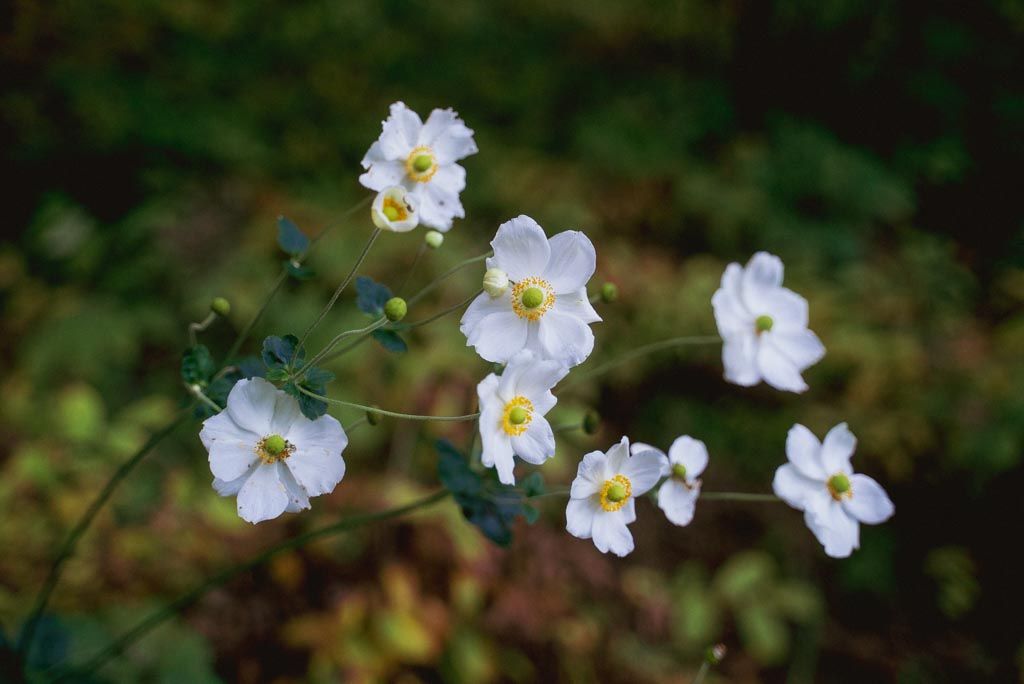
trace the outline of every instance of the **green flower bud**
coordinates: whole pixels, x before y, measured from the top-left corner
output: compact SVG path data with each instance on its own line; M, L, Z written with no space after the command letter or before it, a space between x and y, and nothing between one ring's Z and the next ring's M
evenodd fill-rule
M512 409L509 413L509 422L514 425L521 425L526 422L529 416L527 410L518 406Z
M545 296L543 291L539 288L535 287L530 287L522 294L522 303L525 308L529 309L533 309L539 306L543 303Z
M483 288L491 298L496 298L502 296L509 287L509 280L507 275L503 270L496 268L490 268L485 273L483 280Z
M757 316L755 323L755 327L758 333L767 332L773 328L774 322L771 316L765 315Z
M685 480L686 476L686 468L683 464L679 463L675 463L672 467L672 475L677 478L681 480Z
M431 155L425 154L420 154L413 159L412 164L413 169L418 173L423 173L429 170L433 166L434 161Z
M595 410L589 410L583 418L582 427L585 433L591 435L595 434L598 430L600 426L600 416Z
M283 437L277 434L275 434L266 438L263 443L263 449L269 454L273 456L279 455L286 449L286 443Z
M385 315L389 321L394 322L402 320L405 316L407 312L407 304L405 300L399 297L393 297L387 301L384 307L384 311Z
M616 284L609 282L607 282L602 285L600 292L601 300L606 303L610 303L615 302L618 298L618 288Z
M430 230L425 233L424 239L425 243L432 249L438 249L443 244L444 238L444 234L435 230Z
M220 316L225 317L229 314L231 309L230 302L225 298L221 297L217 297L212 300L210 307L211 311Z
M627 492L625 486L617 482L609 487L606 494L607 500L613 503L618 503L623 501L627 496Z
M708 648L705 654L705 659L708 664L713 665L717 665L721 663L727 654L727 647L723 644L717 644Z

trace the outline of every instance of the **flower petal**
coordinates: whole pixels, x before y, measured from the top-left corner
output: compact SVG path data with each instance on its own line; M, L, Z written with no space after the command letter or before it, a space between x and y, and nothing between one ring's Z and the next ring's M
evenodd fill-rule
M741 332L748 332L753 330L754 317L746 308L741 296L741 283L743 275L743 268L738 263L730 263L722 275L721 286L714 294L712 298L712 305L718 329L721 335L725 337Z
M215 477L212 483L213 487L218 494L222 496L233 496L237 495L241 488L249 477L259 464L253 464L250 468L237 478L228 481Z
M519 317L512 310L490 314L481 320L469 334L467 340L467 345L475 347L478 354L487 361L498 363L506 363L514 355L525 347L527 335L527 320Z
M629 442L628 437L623 436L619 443L614 444L606 453L607 458L606 463L606 468L607 476L603 479L622 473L626 462L630 454Z
M618 556L624 557L634 550L634 544L632 536L620 511L614 512L602 512L595 515L592 530L593 541L598 550L604 553L611 552Z
M542 228L530 217L521 215L500 225L491 245L494 251L494 256L488 263L504 270L512 282L542 275L549 260L550 252L549 244Z
M827 477L840 472L848 475L853 472L850 460L856 448L857 440L845 422L834 426L826 436L821 446L821 462Z
M511 444L514 452L522 459L531 464L540 465L555 455L556 443L552 428L546 419L535 415L528 428L523 434L511 437Z
M603 321L590 302L587 293L586 288L581 288L575 292L564 294L558 294L552 310L560 313L572 316L588 324Z
M601 509L595 496L585 498L573 498L568 501L566 512L566 528L569 533L578 538L583 539L591 538L593 523L596 516Z
M308 492L297 482L289 469L284 463L279 461L275 464L278 470L278 476L280 480L284 485L288 495L289 499L288 505L286 509L287 512L297 512L311 508Z
M509 437L501 427L502 414L498 411L489 410L482 414L480 420L480 430L482 445L481 462L487 467L494 467L498 474L500 482L507 485L515 484L514 471L514 451Z
M399 161L374 161L367 166L367 170L358 177L361 185L375 191L380 191L387 187L401 184L406 175L406 171L403 163ZM366 165L366 159L363 164Z
M847 513L839 503L831 500L819 513L814 513L809 509L805 514L805 521L818 540L824 547L826 555L836 558L844 558L850 556L853 550L859 548L859 523Z
M552 286L557 295L572 293L584 288L596 269L596 252L590 239L581 231L564 231L554 236L549 240L550 256L542 275Z
M254 470L239 490L237 501L237 512L241 518L253 524L277 517L283 513L288 505L289 499L286 488L279 478L277 468L272 464L262 464Z
M382 152L386 158L404 160L417 144L422 123L417 113L407 108L405 104L401 101L393 103L390 107L390 116L382 123L382 132L379 140Z
M664 513L669 521L678 526L686 526L692 521L695 510L695 506L700 490L700 483L691 488L676 480L668 480L658 489L658 506Z
M581 499L594 496L598 493L607 477L608 471L606 454L600 451L593 451L586 454L578 465L577 475L571 486L570 496L574 499Z
M781 286L783 279L783 263L778 257L765 252L758 252L749 261L743 272L741 284L742 297L747 309L756 315L759 310L764 312L767 308L765 296Z
M233 421L240 427L261 437L268 435L276 407L278 391L274 385L262 378L240 379L234 386L229 394L227 401L227 411Z
M460 322L460 330L465 336L469 337L476 326L486 317L494 313L505 313L512 312L511 295L507 290L501 297L493 298L486 293L482 293L475 298L467 308Z
M228 481L233 480L249 470L258 457L255 449L260 438L255 434L238 426L231 417L226 410L205 420L199 437L208 451L211 470L216 477Z
M770 316L773 321L773 330L781 330L795 332L806 328L808 324L808 302L804 297L786 288L779 287L760 293L759 299L762 309L752 311L755 316L764 315Z
M347 436L338 421L331 416L325 415L312 422L302 416L295 424L289 434L288 441L295 445L295 451L284 461L300 486L312 497L332 492L345 475L346 466L342 454L348 442Z
M757 350L757 365L766 382L773 387L780 390L800 393L806 391L808 387L802 378L799 370L794 362L779 350L774 341L768 336L763 336Z
M620 472L630 480L634 497L641 496L652 488L660 479L665 461L662 454L653 450L648 450L627 458L622 465Z
M446 164L479 152L473 138L474 131L468 128L465 124L452 109L447 109L434 109L429 116L419 135L419 144L430 145L439 163Z
M828 476L821 459L821 443L809 429L800 424L796 424L788 431L786 446L787 459L805 476L823 483Z
M544 352L544 357L558 361L573 367L583 362L592 352L594 345L594 336L588 325L579 319L551 309L538 322L538 340Z
M722 354L726 380L737 385L749 387L757 384L763 379L757 360L758 346L756 333L752 329L732 334L723 333L724 341Z
M821 360L825 354L825 348L815 333L806 329L799 331L791 332L774 330L763 334L764 337L770 337L774 346L793 362L799 372L805 369Z
M873 478L860 474L853 474L850 478L852 497L843 501L842 504L846 512L862 523L869 524L878 524L890 518L894 513L894 505L883 488Z
M775 474L772 485L774 494L792 507L799 510L806 510L810 499L820 493L824 486L822 482L811 479L805 476L790 462L779 467Z
M675 439L668 452L668 459L673 463L682 464L686 469L686 476L688 481L699 477L706 468L709 458L706 445L701 441L685 435Z
M525 351L529 356L530 360L520 365L517 369L517 373L511 378L506 390L501 392L502 396L510 395L509 399L515 396L526 396L534 405L535 414L544 415L554 406L557 400L550 390L569 373L569 369L559 362L550 360L535 360L531 351ZM511 362L502 377L502 385L505 386L505 376L511 367Z

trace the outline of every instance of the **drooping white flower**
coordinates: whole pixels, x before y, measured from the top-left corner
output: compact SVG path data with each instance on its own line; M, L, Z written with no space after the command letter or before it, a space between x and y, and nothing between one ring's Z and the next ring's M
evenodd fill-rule
M650 449L664 456L662 476L667 477L659 489L657 494L658 506L665 514L669 521L678 526L687 526L692 520L702 484L700 477L706 467L709 459L706 445L701 441L688 436L681 436L676 439L670 447L667 456L655 448L643 443L634 443L631 448L633 456Z
M856 439L843 422L834 427L821 443L804 425L795 424L788 434L786 449L789 463L777 468L773 483L774 493L791 506L805 512L805 521L829 556L840 558L848 557L859 545L859 523L876 524L883 522L894 514L894 506L882 487L870 477L854 473L850 461L856 446Z
M371 206L371 218L375 226L381 229L399 233L413 230L419 224L419 217L416 198L402 186L389 186L378 193Z
M455 162L478 152L472 132L452 109L434 109L425 123L401 101L391 104L389 117L383 122L381 136L369 149L361 163L366 172L360 176L360 184L377 192L389 186L402 185L417 199L420 224L445 232L450 229L454 218L464 218L464 210L458 197L465 186L465 169Z
M557 402L550 390L568 373L568 369L558 362L539 360L529 350L523 350L510 361L500 377L491 373L477 386L481 413L479 425L483 448L481 459L484 466L496 468L501 482L508 485L514 484L514 455L531 464L540 465L555 454L555 437L550 425L544 416Z
M786 391L803 392L808 388L801 375L802 371L819 361L825 355L825 348L815 334L808 329L808 305L806 299L782 286L783 264L779 257L758 251L744 268L737 263L729 264L723 275L720 288L713 296L712 303L719 332L723 339L723 359L726 380L742 386L754 386L763 380L775 388Z
M237 495L237 513L248 522L255 523L276 517L285 511L294 512L311 507L308 498L330 493L345 475L345 463L341 454L349 442L340 422L327 414L312 422L302 415L295 399L261 378L239 380L229 393L226 409L204 421L199 437L208 451L214 489L223 496Z
M613 446L605 453L596 451L586 454L579 465L577 476L573 482L566 511L567 532L581 539L592 539L597 549L603 553L610 551L619 556L625 556L633 550L634 542L627 525L636 520L634 499L650 490L659 481L664 465L664 456L651 448L631 456L628 437L623 437L620 443Z
M496 287L497 297L485 291L468 306L459 327L480 356L491 362L505 363L521 350L530 349L538 358L555 360L571 367L583 362L593 350L594 336L588 325L602 320L588 301L586 286L596 267L596 253L590 240L580 231L565 231L548 239L540 226L528 216L520 216L502 224L491 244L495 254L486 263L488 271L499 270L507 275L510 285L503 291Z

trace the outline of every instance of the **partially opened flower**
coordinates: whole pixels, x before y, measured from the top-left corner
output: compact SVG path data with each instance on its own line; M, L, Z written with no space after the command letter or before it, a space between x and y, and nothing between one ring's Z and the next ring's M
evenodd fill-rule
M394 232L407 232L413 230L418 224L419 218L416 198L401 186L390 186L380 191L371 205L371 219L376 227Z
M538 358L554 360L571 367L583 362L593 350L594 337L589 324L602 320L588 301L586 286L596 267L596 253L590 240L580 231L565 231L548 239L540 226L528 216L520 216L502 224L492 242L494 256L488 259L484 286L486 291L478 296L467 309L459 327L480 356L491 362L505 363L521 350L530 349Z
M567 532L581 539L592 539L597 549L603 553L610 551L619 556L625 556L633 550L634 542L627 525L635 521L635 498L649 491L660 479L665 460L664 455L651 448L631 456L628 438L623 437L620 443L613 446L606 452L595 451L587 454L579 465L577 476L573 482L566 511Z
M856 446L856 439L843 422L834 427L821 443L805 426L797 424L789 432L786 449L789 462L777 469L773 483L774 493L791 506L805 512L805 522L823 546L827 555L839 558L848 557L859 545L859 523L876 524L883 522L894 514L894 506L882 487L870 477L854 473L850 461Z
M544 416L557 402L550 390L568 373L568 369L558 362L537 359L530 351L524 350L512 358L500 377L491 373L478 386L481 416L479 425L483 448L481 459L484 466L496 468L501 482L508 485L514 484L514 454L529 463L540 465L555 454L555 440L552 428Z
M274 518L285 511L294 512L310 507L309 498L331 492L345 475L345 463L341 454L349 442L340 422L326 414L313 422L302 415L295 399L261 378L239 380L229 393L226 409L205 421L199 437L208 451L214 487L221 496L237 495L237 510L240 517L252 523Z
M381 136L372 144L361 163L366 172L360 176L360 184L377 192L389 186L402 185L415 197L418 206L420 223L444 232L450 229L454 218L464 218L464 210L458 197L465 186L465 169L455 162L479 151L473 139L473 133L452 109L434 109L425 123L401 101L391 105L389 118L383 122Z
M742 386L754 386L763 380L775 388L786 391L803 392L808 388L800 373L824 357L825 348L815 334L808 329L808 304L803 297L782 286L783 264L779 258L764 252L757 252L744 268L737 263L730 264L723 275L720 288L713 296L712 303L719 332L723 339L723 359L726 380Z
M673 442L664 461L662 475L667 477L657 493L658 506L665 514L669 521L678 526L686 526L693 520L696 502L700 494L701 484L700 476L706 467L709 459L707 449L703 442L688 436L681 436ZM630 451L635 455L648 450L653 450L660 454L661 452L646 444L634 443Z

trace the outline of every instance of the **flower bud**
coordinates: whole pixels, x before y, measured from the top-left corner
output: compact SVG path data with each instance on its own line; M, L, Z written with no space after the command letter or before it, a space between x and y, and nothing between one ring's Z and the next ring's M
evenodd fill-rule
M425 233L424 239L425 243L432 249L438 249L443 244L444 238L444 234L436 230L430 230Z
M582 424L582 427L585 433L591 435L595 434L598 430L600 426L600 416L595 410L589 410L584 416Z
M617 285L611 282L607 282L602 285L600 292L601 300L606 303L610 303L615 302L618 298L618 290Z
M407 304L405 300L399 297L393 297L386 302L384 308L384 313L387 319L392 322L397 322L403 319L407 312Z
M490 268L485 273L483 280L483 288L491 298L496 298L502 296L508 288L509 284L509 280L507 274L499 268Z
M210 307L212 312L222 317L226 317L230 312L231 307L229 301L225 298L221 297L217 297L212 300Z
M723 644L720 643L708 648L705 654L705 659L707 663L714 666L720 664L724 659L727 654L727 647Z

